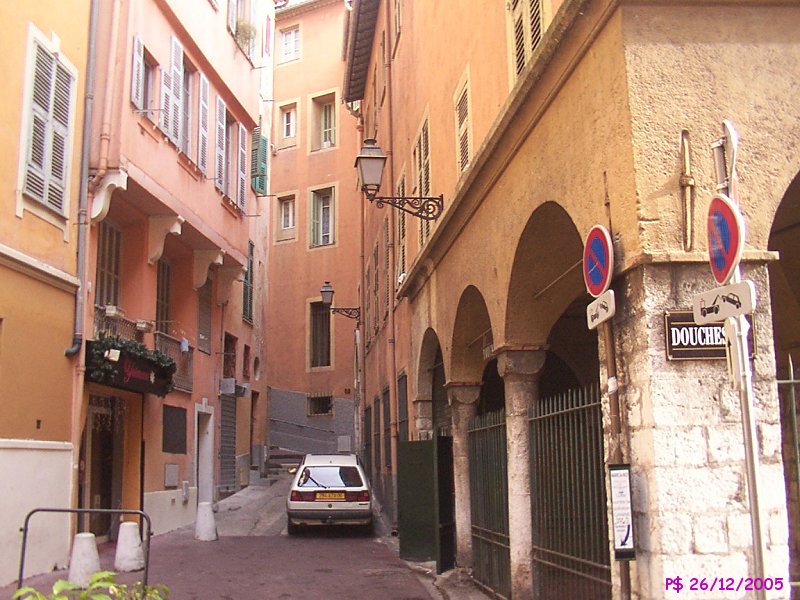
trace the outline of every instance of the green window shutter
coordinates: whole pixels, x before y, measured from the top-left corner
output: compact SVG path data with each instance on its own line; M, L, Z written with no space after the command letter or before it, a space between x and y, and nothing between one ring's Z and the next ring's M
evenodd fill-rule
M252 133L251 160L251 188L258 194L267 194L267 172L268 150L268 142L267 138L261 135L261 127L256 127Z
M322 208L319 195L315 192L312 195L312 205L311 216L312 220L311 225L311 246L316 246L322 244L321 217Z

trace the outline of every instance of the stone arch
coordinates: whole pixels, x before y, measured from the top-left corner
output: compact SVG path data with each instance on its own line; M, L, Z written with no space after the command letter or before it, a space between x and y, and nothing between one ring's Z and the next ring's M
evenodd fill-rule
M433 406L435 402L440 405L445 393L444 389L445 377L442 348L437 333L430 327L423 335L418 362L416 394L414 401L414 416L418 433L421 438L432 435L435 429L435 418ZM445 416L440 414L438 420L449 420L449 414Z
M798 174L788 187L774 215L769 238L769 249L779 253L779 260L769 264L769 285L773 324L773 338L777 377L778 381L797 380L800 362L800 174ZM780 384L779 389L780 412L783 443L783 459L789 522L790 576L794 582L800 575L800 500L799 495L797 442L793 438L793 419L797 418L797 388L792 389L791 384ZM794 415L792 414L793 394L795 398Z
M481 381L485 363L492 350L493 341L491 323L487 307L482 294L475 286L470 285L463 292L460 298L453 329L453 338L450 361L450 380L464 382L470 381L475 382Z
M586 296L581 269L583 244L582 239L571 218L557 202L548 201L534 211L520 237L514 257L508 292L503 344L511 346L545 345L552 326L573 302Z

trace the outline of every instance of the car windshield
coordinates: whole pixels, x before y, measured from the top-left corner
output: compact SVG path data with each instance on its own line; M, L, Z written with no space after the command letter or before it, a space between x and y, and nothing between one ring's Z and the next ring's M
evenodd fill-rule
M298 481L298 487L326 488L337 487L362 487L363 483L357 468L352 466L312 466L304 468Z

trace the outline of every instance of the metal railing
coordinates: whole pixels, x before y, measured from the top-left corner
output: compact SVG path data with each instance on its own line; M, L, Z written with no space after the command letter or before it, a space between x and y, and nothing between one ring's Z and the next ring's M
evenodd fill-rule
M173 382L176 389L191 392L193 388L193 356L194 348L185 341L179 340L159 331L154 332L155 345L155 349L166 355L173 359L176 365L176 370L173 376Z
M586 600L611 599L611 579L606 500L602 416L599 387L571 390L541 399L529 411L533 540L532 551L535 597L543 599L580 598Z
M27 545L27 538L30 520L33 515L41 512L60 513L83 514L107 514L111 515L130 514L134 514L138 515L144 519L146 523L146 533L143 540L143 545L144 567L142 583L146 590L148 583L150 544L150 540L152 536L152 527L151 520L148 514L143 511L134 509L77 509L55 508L37 508L30 511L26 516L23 527L19 530L23 533L22 538L19 572L17 584L17 589L22 588L24 577L24 568Z
M499 598L509 598L511 594L511 576L508 517L508 492L505 411L476 416L468 429L468 438L471 502L473 565L473 577L476 582Z
M115 336L125 339L134 340L141 343L143 339L143 332L137 328L137 322L126 318L120 315L108 315L105 306L100 306L94 305L94 335L96 340L102 334L108 336Z

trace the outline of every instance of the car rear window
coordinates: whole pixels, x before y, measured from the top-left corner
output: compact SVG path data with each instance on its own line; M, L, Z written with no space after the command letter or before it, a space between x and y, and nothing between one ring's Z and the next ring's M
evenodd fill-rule
M363 483L362 479L357 468L352 466L313 466L304 468L298 480L298 487L311 488L352 487L362 487Z

